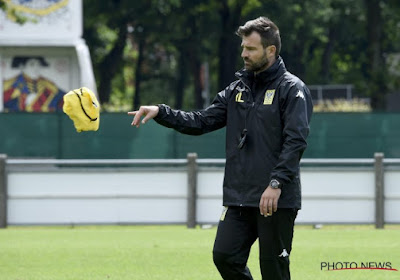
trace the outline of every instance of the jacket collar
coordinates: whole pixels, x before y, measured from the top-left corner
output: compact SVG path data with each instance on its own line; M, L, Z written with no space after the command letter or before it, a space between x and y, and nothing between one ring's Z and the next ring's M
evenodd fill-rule
M262 82L267 83L272 81L276 79L282 75L287 71L283 60L280 55L271 67L260 73L259 72L256 76L253 71L249 71L243 68L235 73L235 76L241 80L247 85L251 85L252 81Z

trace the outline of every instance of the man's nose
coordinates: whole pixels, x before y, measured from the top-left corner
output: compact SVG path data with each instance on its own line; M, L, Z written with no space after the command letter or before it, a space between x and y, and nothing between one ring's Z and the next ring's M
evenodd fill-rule
M248 57L248 55L247 51L243 49L241 55L242 58L244 58Z

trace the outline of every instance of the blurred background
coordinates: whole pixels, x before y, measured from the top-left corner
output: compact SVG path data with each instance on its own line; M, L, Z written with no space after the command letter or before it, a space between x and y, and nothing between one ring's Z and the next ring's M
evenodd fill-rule
M215 223L221 210L222 184L225 153L225 129L198 137L182 135L151 122L138 129L130 125L132 118L126 112L148 104L166 103L176 109L195 110L207 107L216 94L235 79L234 73L243 66L240 54L240 39L234 32L248 20L261 16L268 16L279 26L282 39L282 55L288 70L301 78L310 88L315 107L308 144L302 163L302 173L304 208L298 220L304 223L376 223L377 227L383 227L384 222L399 223L400 204L399 173L400 153L400 2L395 0L307 0L303 1L215 0L152 0L146 1L106 0L1 0L0 5L0 86L2 93L0 100L0 225L11 224L138 223L201 223ZM95 131L77 133L71 120L62 112L63 94L84 86L90 88L96 93L101 104L100 129ZM142 210L155 204L155 213ZM198 154L189 159L188 153Z
M166 103L177 109L194 110L206 107L217 93L235 79L234 73L243 66L240 54L240 38L234 34L237 27L258 16L268 16L280 27L282 41L282 56L289 71L300 77L310 87L315 106L309 145L304 157L315 158L371 158L376 151L384 152L387 157L400 157L400 149L394 144L399 142L400 108L400 2L393 0L324 0L286 1L230 0L213 1L162 0L144 1L112 0L8 0L1 1L0 46L0 85L3 89L3 97L0 103L0 127L3 135L0 139L0 152L12 157L69 158L181 158L194 151L204 158L224 158L224 129L198 138L184 136L152 124L139 130L131 128L126 112L147 104ZM97 93L102 107L100 131L77 134L72 127L72 123L62 112L62 97L66 92L86 85Z
M125 111L143 104L165 102L177 108L194 109L204 108L217 93L235 79L234 73L244 65L240 56L240 38L234 34L237 28L248 20L262 15L270 17L280 28L283 45L281 54L290 70L312 87L315 100L327 98L316 104L316 111L349 111L392 110L387 96L399 92L400 6L399 1L361 0L261 1L254 0L192 1L90 1L84 2L84 29L83 36L89 47L95 71L99 96L106 108ZM350 108L346 108L345 100L349 101Z

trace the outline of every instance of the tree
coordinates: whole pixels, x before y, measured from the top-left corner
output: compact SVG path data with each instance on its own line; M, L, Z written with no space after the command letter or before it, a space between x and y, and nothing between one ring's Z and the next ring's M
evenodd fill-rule
M238 39L235 33L242 20L242 10L247 1L245 0L230 1L226 0L223 0L219 2L218 12L220 16L222 29L219 41L218 51L219 63L219 83L218 88L221 90L227 86L234 78L234 74L236 70L238 56L239 52L238 43Z
M383 58L389 53L400 52L400 36L398 30L400 19L399 2L394 0L305 0L300 4L296 1L223 0L219 1L203 0L153 0L149 1L107 0L85 0L85 29L84 36L91 50L100 95L101 103L110 102L110 94L120 98L137 108L140 104L165 102L186 109L202 108L204 103L202 95L201 66L203 62L208 62L210 66L211 88L214 93L226 87L234 79L234 72L244 66L240 56L240 38L235 35L238 26L261 15L269 16L280 27L282 40L282 56L287 64L288 70L300 77L308 84L353 84L361 94L370 96L376 109L383 108L384 102L384 94L387 90L387 66ZM127 72L131 78L128 82L125 77ZM392 81L391 88L397 84Z
M385 103L386 86L385 79L385 69L383 61L382 46L383 33L382 30L383 25L382 18L381 0L364 0L366 7L367 23L366 27L367 31L368 44L367 49L367 54L368 60L366 61L367 69L367 73L366 77L370 82L368 83L369 87L369 92L372 98L372 105L374 109L380 110L384 109Z
M7 2L3 0L0 0L0 10L3 10L8 16L8 17L12 18L15 22L19 24L23 24L28 21L28 18L18 13L16 10L9 6Z

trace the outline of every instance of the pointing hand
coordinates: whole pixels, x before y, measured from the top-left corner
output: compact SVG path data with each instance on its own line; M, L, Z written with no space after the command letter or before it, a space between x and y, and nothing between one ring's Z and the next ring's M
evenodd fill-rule
M148 120L152 119L157 116L157 115L159 111L159 107L157 106L142 106L138 109L140 110L128 112L128 115L132 115L135 117L134 118L131 124L133 126L139 127L140 125L140 120L143 115L144 117L141 122L143 124L145 124Z

